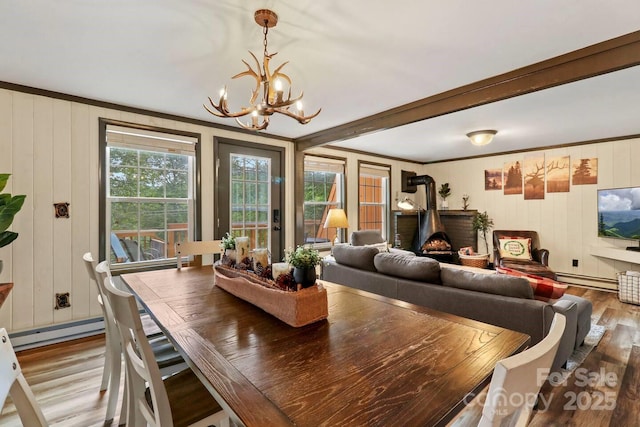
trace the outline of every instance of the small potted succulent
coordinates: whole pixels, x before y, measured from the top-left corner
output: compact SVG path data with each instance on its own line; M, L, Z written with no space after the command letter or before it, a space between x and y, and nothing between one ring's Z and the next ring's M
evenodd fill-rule
M321 261L321 259L318 251L308 246L299 246L294 250L285 251L285 261L289 263L289 265L293 267L293 272L294 280L303 287L310 287L316 283L316 267Z
M13 196L8 193L0 193L0 248L9 245L18 237L18 233L7 230L12 224L15 214L19 212L23 205L26 195L17 195ZM11 290L13 284L0 284L0 306L1 306ZM0 192L4 189L11 174L0 174ZM3 263L0 259L0 274L2 271Z
M235 236L230 235L228 231L221 239L221 247L224 251L226 256L232 259L235 259L236 255L235 251L236 247L236 243Z
M444 210L448 209L448 201L446 200L451 194L451 189L449 185L449 183L443 183L438 191L439 194L442 200L441 208Z

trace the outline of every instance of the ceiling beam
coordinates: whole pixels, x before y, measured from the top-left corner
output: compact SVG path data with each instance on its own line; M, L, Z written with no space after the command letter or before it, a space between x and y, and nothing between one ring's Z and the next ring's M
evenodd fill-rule
M296 150L301 151L317 146L348 139L373 132L388 129L491 103L572 82L635 66L640 64L640 31L631 33L496 76L438 94L367 117L294 139Z

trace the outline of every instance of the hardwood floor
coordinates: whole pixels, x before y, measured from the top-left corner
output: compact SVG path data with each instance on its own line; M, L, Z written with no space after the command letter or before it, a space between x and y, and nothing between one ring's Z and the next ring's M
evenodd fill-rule
M51 426L78 427L103 426L108 394L99 390L104 363L104 335L97 336L39 348L18 352L18 357L23 373L43 411L45 417ZM20 421L9 396L0 417L0 426L21 426ZM118 422L119 408L112 426L116 426ZM121 381L121 392L123 385Z
M620 303L615 293L572 287L568 292L590 299L593 304L593 322L605 326L607 330L600 343L589 355L582 366L584 374L571 376L566 384L553 387L546 383L542 391L544 401L550 401L548 405L542 405L535 414L530 425L535 427L548 426L636 426L640 417L640 328L640 306ZM103 426L107 394L99 392L103 364L104 336L97 336L76 341L20 352L18 356L26 378L33 390L45 416L52 426L77 427ZM474 401L450 426L477 426L482 406ZM0 417L0 426L21 426L9 398ZM117 425L117 415L112 425Z
M640 425L640 356L640 306L620 303L616 293L600 291L583 288L571 287L568 292L589 299L593 305L592 323L606 326L606 332L598 345L588 356L584 362L565 383L552 387L548 381L541 390L542 397L529 425L533 427L568 426L610 427L635 426ZM481 416L482 407L480 402L473 401L449 426L464 427L477 426Z

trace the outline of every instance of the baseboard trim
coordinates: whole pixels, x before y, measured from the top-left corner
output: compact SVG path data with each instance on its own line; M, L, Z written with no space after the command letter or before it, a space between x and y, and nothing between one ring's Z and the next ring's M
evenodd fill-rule
M12 345L16 351L19 351L72 340L104 333L104 323L103 318L93 318L84 320L23 331L9 334Z
M616 279L611 279L596 277L565 273L557 273L558 279L562 282L572 285L608 291L618 291L618 286Z

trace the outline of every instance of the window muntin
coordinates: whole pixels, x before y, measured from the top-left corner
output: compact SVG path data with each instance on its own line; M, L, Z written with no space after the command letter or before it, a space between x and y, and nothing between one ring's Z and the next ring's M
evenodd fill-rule
M168 263L175 258L175 242L193 240L195 217L194 206L195 200L195 138L140 130L107 125L107 142L105 157L105 252L112 267Z
M304 165L304 242L315 247L329 247L333 236L329 237L329 230L323 227L330 208L344 208L344 161L340 160L310 156L305 156ZM340 238L344 242L342 234L344 230L339 228Z
M389 199L389 178L390 172L389 167L383 166L361 164L359 174L359 209L358 224L359 230L378 230L384 238L387 238L389 211L388 201Z
M271 220L270 211L272 166L270 158L235 154L231 154L230 162L231 166L230 171L231 176L230 207L231 229L230 234L237 236L248 236L250 241L250 247L257 248L271 248L271 235L270 228Z

